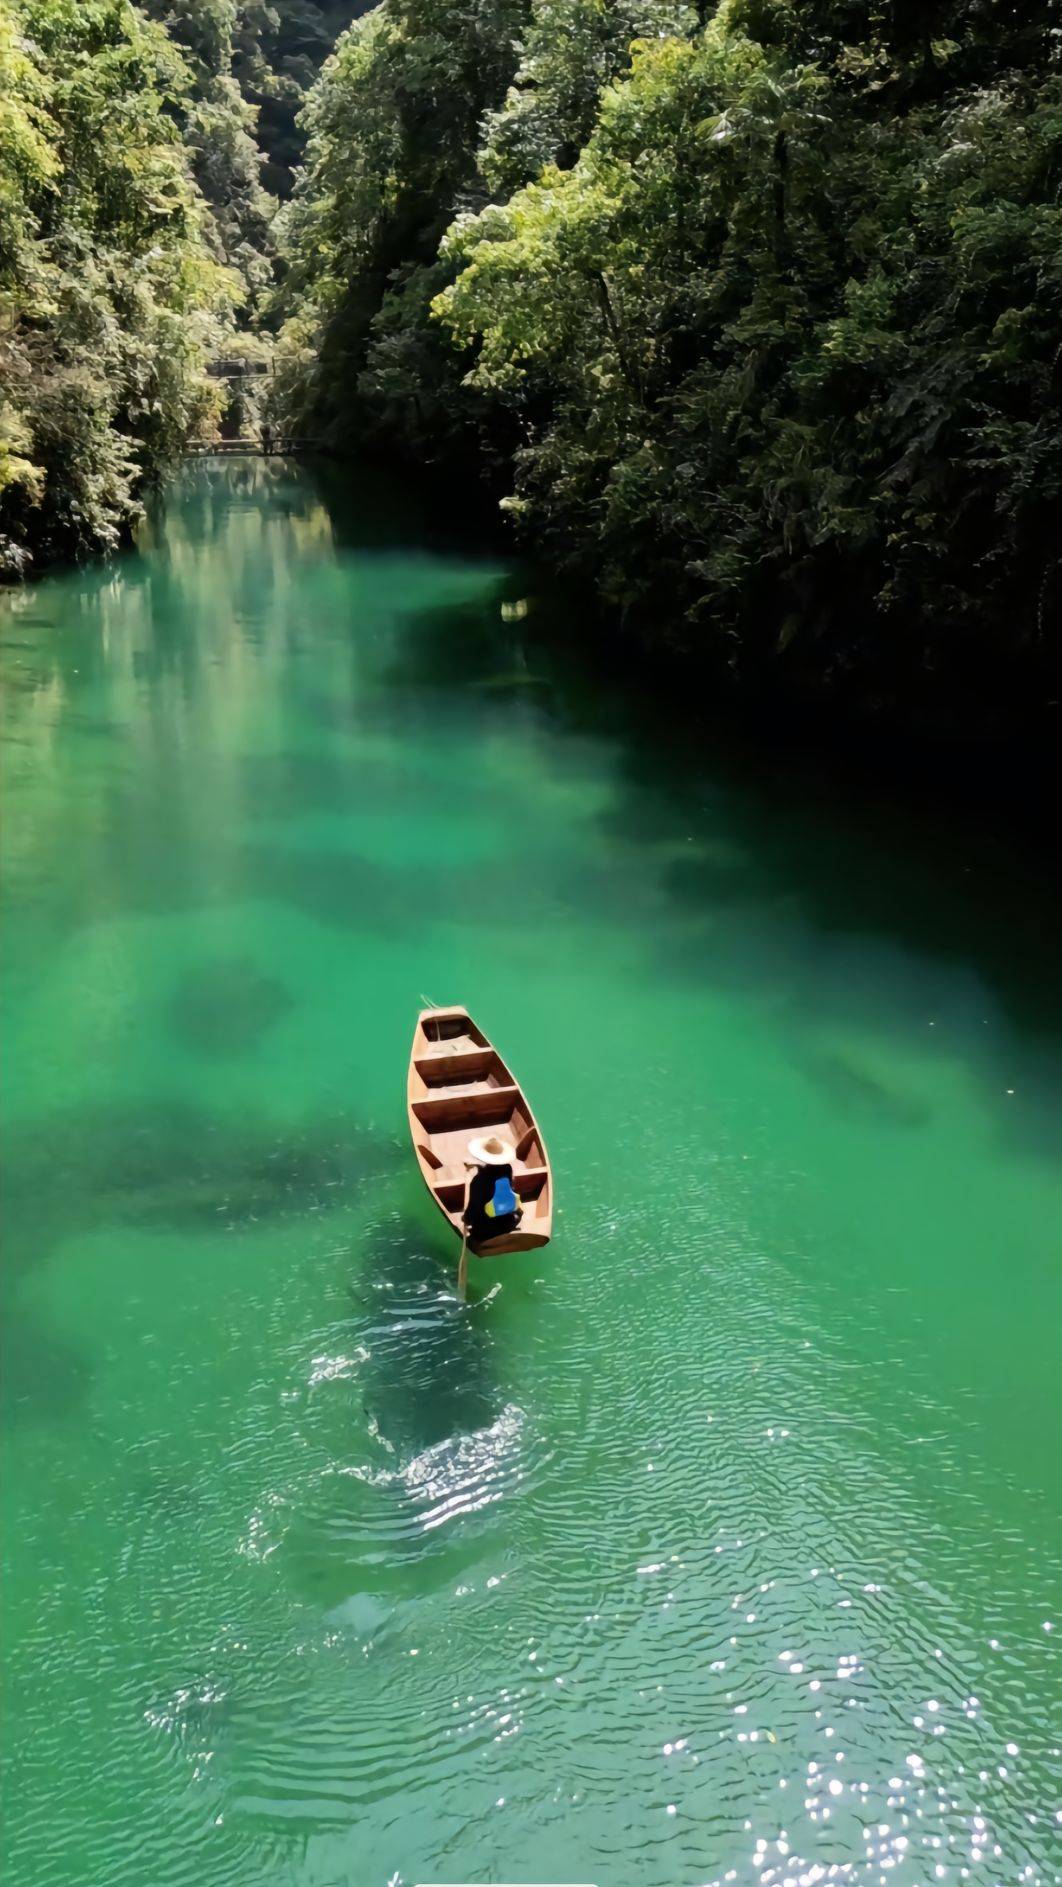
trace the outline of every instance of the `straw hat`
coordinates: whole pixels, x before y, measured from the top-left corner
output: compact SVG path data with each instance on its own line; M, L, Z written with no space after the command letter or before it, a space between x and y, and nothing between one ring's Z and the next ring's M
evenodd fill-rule
M484 1137L473 1139L468 1144L468 1159L478 1165L510 1165L514 1157L514 1148L493 1133Z

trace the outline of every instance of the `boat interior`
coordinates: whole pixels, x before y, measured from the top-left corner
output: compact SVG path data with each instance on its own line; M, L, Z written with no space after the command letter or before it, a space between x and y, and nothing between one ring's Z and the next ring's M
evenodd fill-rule
M415 1141L430 1184L442 1208L453 1217L461 1216L470 1169L466 1162L469 1140L493 1132L513 1146L513 1185L523 1205L525 1226L546 1209L548 1171L538 1130L519 1089L500 1056L467 1015L460 1013L425 1018L419 1026L410 1078L409 1107L419 1130Z

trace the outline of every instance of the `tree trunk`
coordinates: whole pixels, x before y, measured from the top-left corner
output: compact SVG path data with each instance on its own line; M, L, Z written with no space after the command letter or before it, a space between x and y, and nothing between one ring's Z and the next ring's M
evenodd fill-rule
M784 261L787 245L787 186L789 162L786 131L779 129L776 135L774 145L774 159L775 169L774 192L775 246L777 259L781 265Z
M620 328L604 271L598 271L594 275L606 327L614 348L624 380L637 398L641 399L641 389L631 370Z

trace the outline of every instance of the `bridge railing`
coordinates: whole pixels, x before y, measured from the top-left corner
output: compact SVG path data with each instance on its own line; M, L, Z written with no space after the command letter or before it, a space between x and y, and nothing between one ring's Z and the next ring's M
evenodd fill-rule
M318 452L322 449L318 443L309 439L285 435L262 437L253 435L232 439L190 441L186 448L186 456L213 456L256 455L268 456Z
M211 377L224 378L258 377L270 373L270 364L266 361L251 360L234 356L219 358L209 363L206 371Z

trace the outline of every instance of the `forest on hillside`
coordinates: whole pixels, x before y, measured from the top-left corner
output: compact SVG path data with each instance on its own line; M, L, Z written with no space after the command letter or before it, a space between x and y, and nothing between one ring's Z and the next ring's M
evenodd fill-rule
M54 562L106 553L126 540L141 515L143 490L171 466L191 438L215 432L228 398L227 385L211 375L211 363L234 349L268 361L268 309L280 272L273 229L304 147L297 115L336 36L359 9L354 0L145 0L0 0L0 578L17 579Z
M204 369L225 332L241 328L273 362L269 417L344 453L369 447L483 482L526 545L591 588L631 640L713 676L974 718L986 708L1020 715L1057 697L1062 497L1062 0L385 0L341 31L361 8L271 0L151 0L146 12L121 0L0 0L0 263L4 300L0 529L8 569L113 542L135 509L137 492L191 432L217 423L218 395Z

